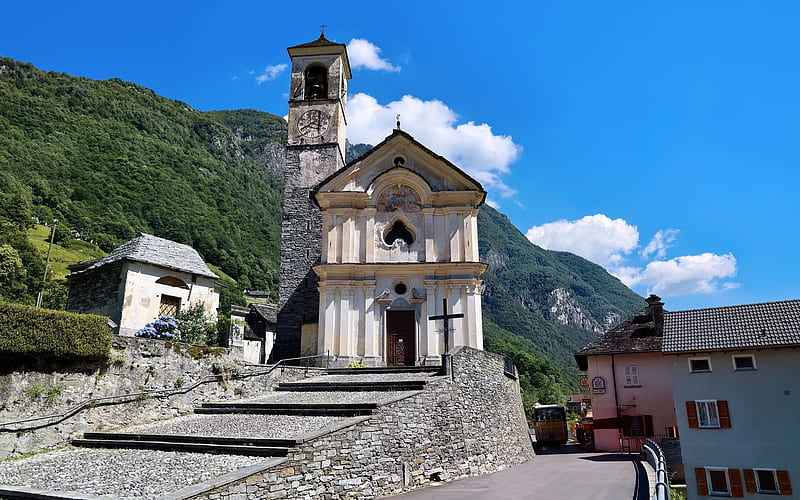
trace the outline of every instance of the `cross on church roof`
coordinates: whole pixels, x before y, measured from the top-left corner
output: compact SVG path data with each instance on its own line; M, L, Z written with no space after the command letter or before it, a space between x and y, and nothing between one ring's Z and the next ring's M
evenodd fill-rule
M328 26L324 23L319 26L320 28L320 37L323 38L325 37L324 29Z
M443 324L444 340L445 347L444 351L448 352L450 348L449 344L450 342L450 325L449 320L451 319L464 318L464 313L450 314L447 313L447 299L443 297L442 301L443 305L443 314L439 315L429 316L428 319L431 320L443 320Z

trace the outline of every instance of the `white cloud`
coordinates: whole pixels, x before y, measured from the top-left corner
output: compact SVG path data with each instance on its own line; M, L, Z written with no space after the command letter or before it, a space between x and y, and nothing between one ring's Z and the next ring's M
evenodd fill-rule
M633 251L639 247L637 227L622 219L611 219L602 213L571 221L562 220L530 228L526 234L529 240L546 249L572 252L604 267L627 286L641 288L664 297L697 294L710 294L738 287L738 283L727 280L737 275L737 261L731 253L720 255L708 252L697 255L689 255L663 260L667 250L674 246L679 230L671 229L659 230L639 254L645 259L655 255L657 259L638 267L627 262Z
M496 201L487 198L485 202L487 205L495 209L495 210L499 210L500 206Z
M609 269L620 268L625 255L634 250L638 245L639 234L637 227L629 224L624 220L620 218L613 220L603 214L596 214L573 221L562 220L532 227L527 231L526 235L530 241L546 249L572 252Z
M401 68L390 63L386 60L380 57L381 49L365 39L352 39L347 46L348 57L350 64L353 69L364 68L372 70L376 70L394 72L399 72Z
M425 101L409 95L403 96L401 100L382 105L373 97L361 92L348 99L348 139L353 143L377 144L387 137L396 126L396 115L400 115L401 127L422 143L457 165L483 184L486 189L493 190L502 197L510 197L515 191L502 182L502 176L509 172L509 165L517 160L523 149L509 136L495 135L488 124L476 124L472 122L457 124L458 115L442 102L437 100Z
M256 77L256 81L260 84L269 81L274 80L284 72L289 67L286 63L268 66L267 66L262 74ZM255 74L255 72L251 72L251 74Z
M663 230L659 230L645 248L641 252L643 258L647 259L652 255L658 259L663 259L666 254L666 250L674 246L679 230L673 229L667 229Z
M672 296L692 294L708 294L737 287L738 283L728 282L721 282L722 278L733 278L737 272L737 261L731 253L720 255L707 252L702 254L678 257L665 261L654 261L649 263L641 273L641 282L649 287L648 293L654 293L664 296Z

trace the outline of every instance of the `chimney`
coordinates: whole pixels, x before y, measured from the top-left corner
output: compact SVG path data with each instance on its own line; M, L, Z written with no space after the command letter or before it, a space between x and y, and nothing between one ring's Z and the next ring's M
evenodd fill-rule
M656 336L662 337L664 329L664 310L663 308L664 304L657 295L652 294L645 300L648 305L648 311L653 321L656 333Z

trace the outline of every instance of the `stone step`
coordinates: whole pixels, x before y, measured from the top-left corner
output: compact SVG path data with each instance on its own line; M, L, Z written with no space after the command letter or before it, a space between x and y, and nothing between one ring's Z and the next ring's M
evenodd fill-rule
M347 374L347 375L391 373L429 373L434 374L439 373L442 369L442 365L433 365L431 366L418 366L396 367L378 367L356 368L330 368L326 369L326 373L330 375Z
M360 392L369 391L411 391L424 389L426 381L420 380L410 380L406 381L378 381L356 382L303 382L281 383L276 387L275 391L325 392L326 391L356 391Z
M138 449L179 452L204 453L235 455L262 456L271 457L284 457L288 455L288 448L284 447L243 445L239 444L228 444L185 442L146 440L106 439L72 439L71 445L78 447L109 448Z
M195 409L194 413L205 414L242 413L317 416L321 415L328 416L360 416L369 415L378 407L378 403L313 403L307 404L295 403L235 402L236 403L219 402L217 403L203 403L201 407Z
M161 434L132 433L94 432L88 432L83 434L83 439L98 440L154 441L184 443L224 444L248 446L283 447L293 447L297 445L297 440L293 439L272 438L239 437Z

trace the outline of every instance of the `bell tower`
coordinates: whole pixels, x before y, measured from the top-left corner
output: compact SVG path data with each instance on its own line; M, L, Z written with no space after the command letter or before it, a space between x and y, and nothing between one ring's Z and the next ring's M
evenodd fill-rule
M292 63L288 123L282 229L279 299L276 341L272 356L274 360L301 355L301 337L316 342L319 307L318 279L311 267L319 261L321 250L322 217L319 209L313 200L313 192L319 183L344 166L345 160L347 82L352 77L345 45L328 41L322 32L318 40L287 48Z

